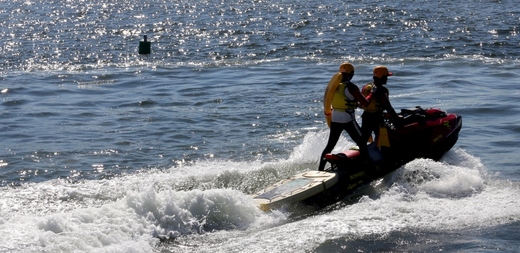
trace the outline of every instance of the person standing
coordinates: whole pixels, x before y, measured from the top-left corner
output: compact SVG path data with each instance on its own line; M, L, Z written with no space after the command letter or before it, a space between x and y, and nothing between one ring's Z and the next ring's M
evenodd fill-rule
M362 119L362 123L361 130L363 139L365 142L369 140L373 131L375 134L375 140L380 142L378 146L384 145L385 146L389 145L388 140L379 140L380 131L379 133L380 126L384 123L384 111L387 111L393 119L398 119L400 118L392 106L389 99L389 90L384 85L387 83L388 77L393 75L393 73L388 71L388 67L379 65L375 67L373 71L373 82L367 84L362 88L362 92L370 101L368 105L361 107L364 111L361 117Z
M344 129L359 147L361 155L364 159L370 159L368 153L367 142L362 137L361 130L355 118L355 110L359 103L363 106L369 105L369 101L362 95L358 86L351 82L354 75L354 67L350 62L345 62L340 65L339 72L334 75L329 82L325 91L324 98L324 112L327 123L330 129L328 141L321 155L318 170L324 170L326 163L324 156L333 150L339 139Z

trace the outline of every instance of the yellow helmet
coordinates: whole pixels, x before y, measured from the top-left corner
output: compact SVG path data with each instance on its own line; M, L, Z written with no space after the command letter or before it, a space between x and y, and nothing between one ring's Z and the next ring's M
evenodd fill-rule
M378 66L374 68L373 72L373 76L379 78L381 78L387 76L391 76L394 74L391 72L389 72L386 66Z
M340 72L344 73L348 73L349 74L354 72L354 67L351 63L347 62L343 62L340 66L340 69L339 67ZM342 71L343 70L345 71Z

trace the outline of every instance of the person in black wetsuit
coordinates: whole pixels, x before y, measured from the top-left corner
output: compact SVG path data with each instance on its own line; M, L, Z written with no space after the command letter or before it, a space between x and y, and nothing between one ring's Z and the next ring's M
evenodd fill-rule
M379 137L379 128L384 122L384 111L387 111L393 119L397 119L397 123L399 123L401 118L395 111L390 102L389 97L389 90L384 86L387 82L388 76L392 76L394 74L388 71L387 67L383 66L376 66L373 71L373 82L367 84L362 88L362 92L370 101L367 106L362 105L361 107L364 111L361 117L362 121L361 132L362 130L362 137L365 142L369 140L373 131L375 134L375 140L377 141Z

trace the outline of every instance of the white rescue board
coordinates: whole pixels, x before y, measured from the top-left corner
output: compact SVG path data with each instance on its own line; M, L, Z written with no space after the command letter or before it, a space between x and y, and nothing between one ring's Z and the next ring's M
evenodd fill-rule
M326 190L338 182L338 175L334 173L322 171L308 171L306 172L300 173L278 182L253 195L253 199L260 209L266 211L287 204L299 202L311 197Z

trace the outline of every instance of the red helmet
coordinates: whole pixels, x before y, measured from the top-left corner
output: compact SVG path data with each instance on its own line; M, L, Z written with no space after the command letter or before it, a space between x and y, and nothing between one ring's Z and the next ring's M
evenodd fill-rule
M391 76L394 74L391 72L389 72L386 66L378 66L374 68L373 72L373 76L379 78L381 78L387 76Z

